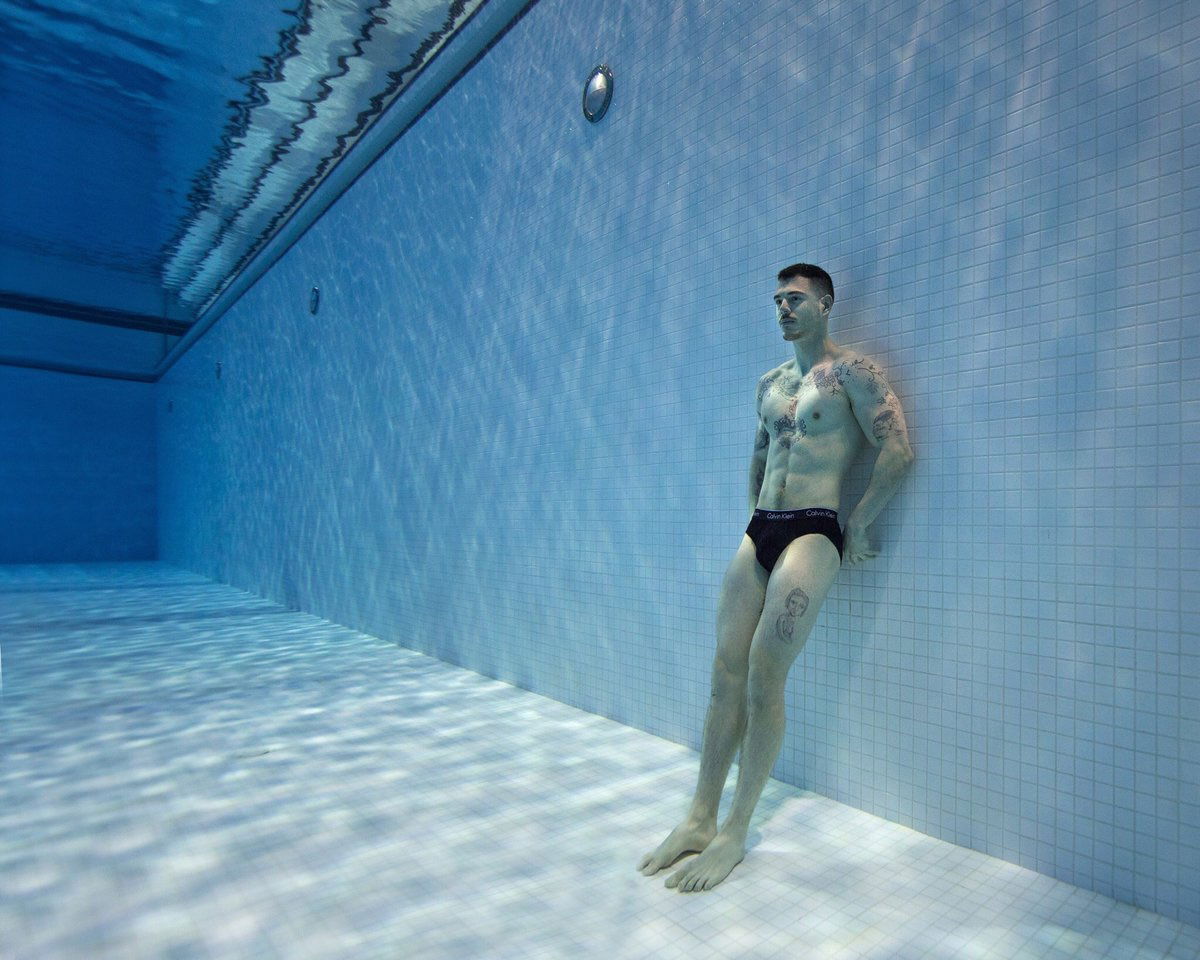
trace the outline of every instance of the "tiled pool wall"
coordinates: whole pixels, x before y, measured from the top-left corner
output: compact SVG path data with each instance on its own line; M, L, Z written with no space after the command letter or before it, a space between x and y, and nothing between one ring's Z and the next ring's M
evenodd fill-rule
M882 556L841 573L789 686L790 729L776 773L785 780L921 830L1191 923L1200 923L1200 656L1197 652L1200 266L1200 11L1185 3L690 2L585 4L540 0L176 366L157 388L162 559L694 747L706 708L718 583L747 523L746 484L756 378L788 356L771 314L774 271L797 259L825 264L838 284L832 334L883 362L909 417L918 466L874 528ZM613 69L616 98L601 124L588 125L579 108L584 78L601 61Z

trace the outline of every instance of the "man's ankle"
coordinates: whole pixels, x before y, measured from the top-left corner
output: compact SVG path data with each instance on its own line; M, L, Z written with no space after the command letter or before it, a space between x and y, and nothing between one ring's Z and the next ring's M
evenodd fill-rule
M720 828L719 833L726 838L738 840L744 845L748 834L748 825L728 818L725 823Z

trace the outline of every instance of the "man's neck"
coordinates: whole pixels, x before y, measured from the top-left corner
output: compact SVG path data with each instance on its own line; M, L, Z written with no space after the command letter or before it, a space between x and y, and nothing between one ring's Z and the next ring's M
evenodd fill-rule
M826 335L812 338L791 341L794 349L797 369L801 376L805 375L819 362L832 352L834 345Z

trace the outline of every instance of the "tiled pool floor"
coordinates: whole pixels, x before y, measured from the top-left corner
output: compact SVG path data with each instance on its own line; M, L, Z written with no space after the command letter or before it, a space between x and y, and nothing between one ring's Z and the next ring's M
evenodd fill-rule
M672 743L166 566L126 564L70 567L0 567L0 956L7 960L71 958L394 958L404 960L519 958L877 958L1200 958L1200 931L936 839L771 780L757 813L747 859L723 885L708 894L682 895L636 873L634 864L681 816L697 772L698 755Z

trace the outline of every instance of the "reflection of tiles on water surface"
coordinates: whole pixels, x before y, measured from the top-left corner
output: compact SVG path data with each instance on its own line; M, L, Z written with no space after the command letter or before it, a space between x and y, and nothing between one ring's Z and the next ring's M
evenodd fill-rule
M105 597L113 622L69 625L4 643L5 688L0 714L0 919L5 960L195 957L403 957L407 960L474 958L818 957L827 958L1196 957L1200 932L772 781L755 815L748 858L726 884L710 894L683 896L635 873L633 864L679 818L695 779L697 756L677 745L300 613L289 613L229 588L195 580L177 593L130 585L130 604Z

